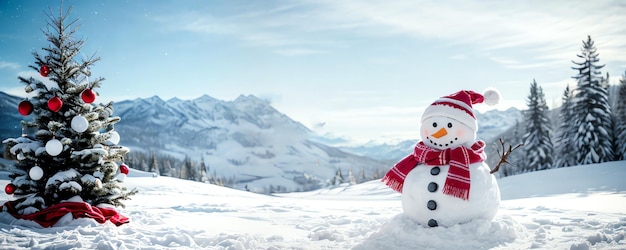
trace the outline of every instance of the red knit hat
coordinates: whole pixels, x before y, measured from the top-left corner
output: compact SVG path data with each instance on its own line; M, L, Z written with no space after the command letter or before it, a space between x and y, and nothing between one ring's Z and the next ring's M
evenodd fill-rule
M457 120L471 128L473 131L477 131L477 121L474 114L472 105L484 102L489 105L494 105L498 103L500 99L500 96L498 91L494 89L488 89L482 94L469 90L462 90L451 95L442 97L437 100L427 107L422 116L421 122L430 117L439 116L448 117Z

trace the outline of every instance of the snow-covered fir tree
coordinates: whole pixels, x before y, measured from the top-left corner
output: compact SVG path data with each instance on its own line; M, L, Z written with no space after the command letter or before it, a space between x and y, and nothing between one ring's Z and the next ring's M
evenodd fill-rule
M525 166L525 171L535 171L544 170L552 167L553 161L552 155L553 153L553 146L550 135L551 125L548 115L549 110L547 106L542 88L540 88L534 79L530 86L530 93L527 100L528 109L524 113L526 121L526 132L524 136L524 147L526 159Z
M357 182L355 176L354 176L352 168L350 168L348 174L348 182L350 185L354 185L358 183Z
M559 121L558 134L556 139L557 147L557 154L558 156L555 162L556 167L566 167L575 165L576 160L576 156L574 148L575 144L573 138L573 136L576 132L571 119L572 117L572 97L569 84L563 92L562 103L559 113Z
M152 172L156 173L157 176L162 174L160 172L161 170L161 169L159 165L156 157L154 152L151 152L150 159L150 166L149 170Z
M185 156L185 159L181 168L181 173L183 173L180 178L184 179L197 181L199 175L194 163L189 156Z
M173 176L172 173L172 167L170 161L171 160L165 160L163 164L161 166L160 174L163 176Z
M620 80L616 97L616 103L614 112L615 126L615 136L616 148L617 152L615 152L616 160L626 160L626 71Z
M25 86L25 92L33 96L21 101L17 111L26 117L22 122L23 132L21 136L4 140L10 154L17 159L11 175L12 180L4 190L14 198L3 206L5 211L17 216L37 215L45 212L45 219L62 210L54 210L59 208L74 212L74 216L86 214L79 211L72 211L77 203L93 206L91 209L120 206L137 191L128 191L122 183L128 172L128 167L121 163L129 148L117 145L120 137L113 127L121 119L113 115L113 104L94 104L98 92L94 92L105 78L90 77L90 67L101 58L93 56L87 59L76 60L85 41L73 38L79 27L75 23L79 20L69 21L70 7L66 13L61 7L57 16L50 10L47 28L42 30L50 45L43 48L44 55L34 52L35 62L30 67L49 80L45 83L32 77L19 79ZM54 224L50 221L46 221L36 217L38 223L46 227Z
M345 181L341 170L339 167L336 171L336 175L332 178L331 183L331 185L339 185Z
M207 167L204 161L204 160L203 156L201 162L199 166L198 173L199 176L197 181L204 182L208 182L208 174Z
M613 140L611 114L607 91L603 84L604 80L599 70L606 65L600 65L597 50L590 36L583 43L581 54L576 55L584 61L581 62L571 61L577 66L571 67L579 72L573 78L577 80L577 87L574 93L574 98L572 108L573 120L576 132L573 136L575 144L576 158L577 164L589 164L610 161L614 160Z

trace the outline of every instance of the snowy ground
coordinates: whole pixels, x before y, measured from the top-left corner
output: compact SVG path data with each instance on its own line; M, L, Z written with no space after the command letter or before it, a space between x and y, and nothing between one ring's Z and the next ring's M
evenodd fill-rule
M377 181L304 193L294 193L277 196L266 196L200 183L164 177L140 177L141 173L134 173L135 177L127 178L127 185L141 190L120 212L131 218L131 223L118 227L109 223L101 225L87 219L74 220L69 226L43 229L28 227L26 222L13 220L5 214L0 215L0 249L161 249L165 248L198 249L452 249L626 249L626 161L530 173L499 180L503 201L494 221L476 221L448 228L424 228L403 217L401 209L400 196ZM0 187L4 187L9 180L0 180ZM0 203L10 198L2 193Z

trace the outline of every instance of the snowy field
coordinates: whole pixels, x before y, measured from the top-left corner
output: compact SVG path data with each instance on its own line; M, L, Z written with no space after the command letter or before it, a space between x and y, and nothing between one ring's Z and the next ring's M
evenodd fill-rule
M303 193L293 193L276 196L266 196L200 183L164 177L153 178L147 173L132 172L126 182L128 187L136 187L140 192L119 212L131 218L131 223L117 227L110 223L101 225L87 219L78 219L56 228L32 228L30 223L14 220L3 213L0 217L0 249L162 249L166 248L191 249L530 249L626 249L626 161L537 172L499 179L503 201L494 221L476 221L447 228L425 228L403 217L401 209L400 196L378 180L352 186L346 186ZM8 182L6 175L0 174L0 186L4 187ZM2 203L10 198L3 193L0 197Z

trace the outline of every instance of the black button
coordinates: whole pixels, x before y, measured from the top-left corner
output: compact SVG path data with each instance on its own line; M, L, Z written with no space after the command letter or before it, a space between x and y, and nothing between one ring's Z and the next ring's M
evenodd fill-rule
M437 207L437 203L433 200L429 200L427 204L428 209L433 210L435 210Z
M431 175L438 175L440 172L440 168L438 167L432 167L430 171Z
M437 221L433 219L430 219L428 222L428 226L433 227L437 227L438 225Z
M428 191L432 192L436 192L438 188L438 184L434 182L430 182L428 186Z

